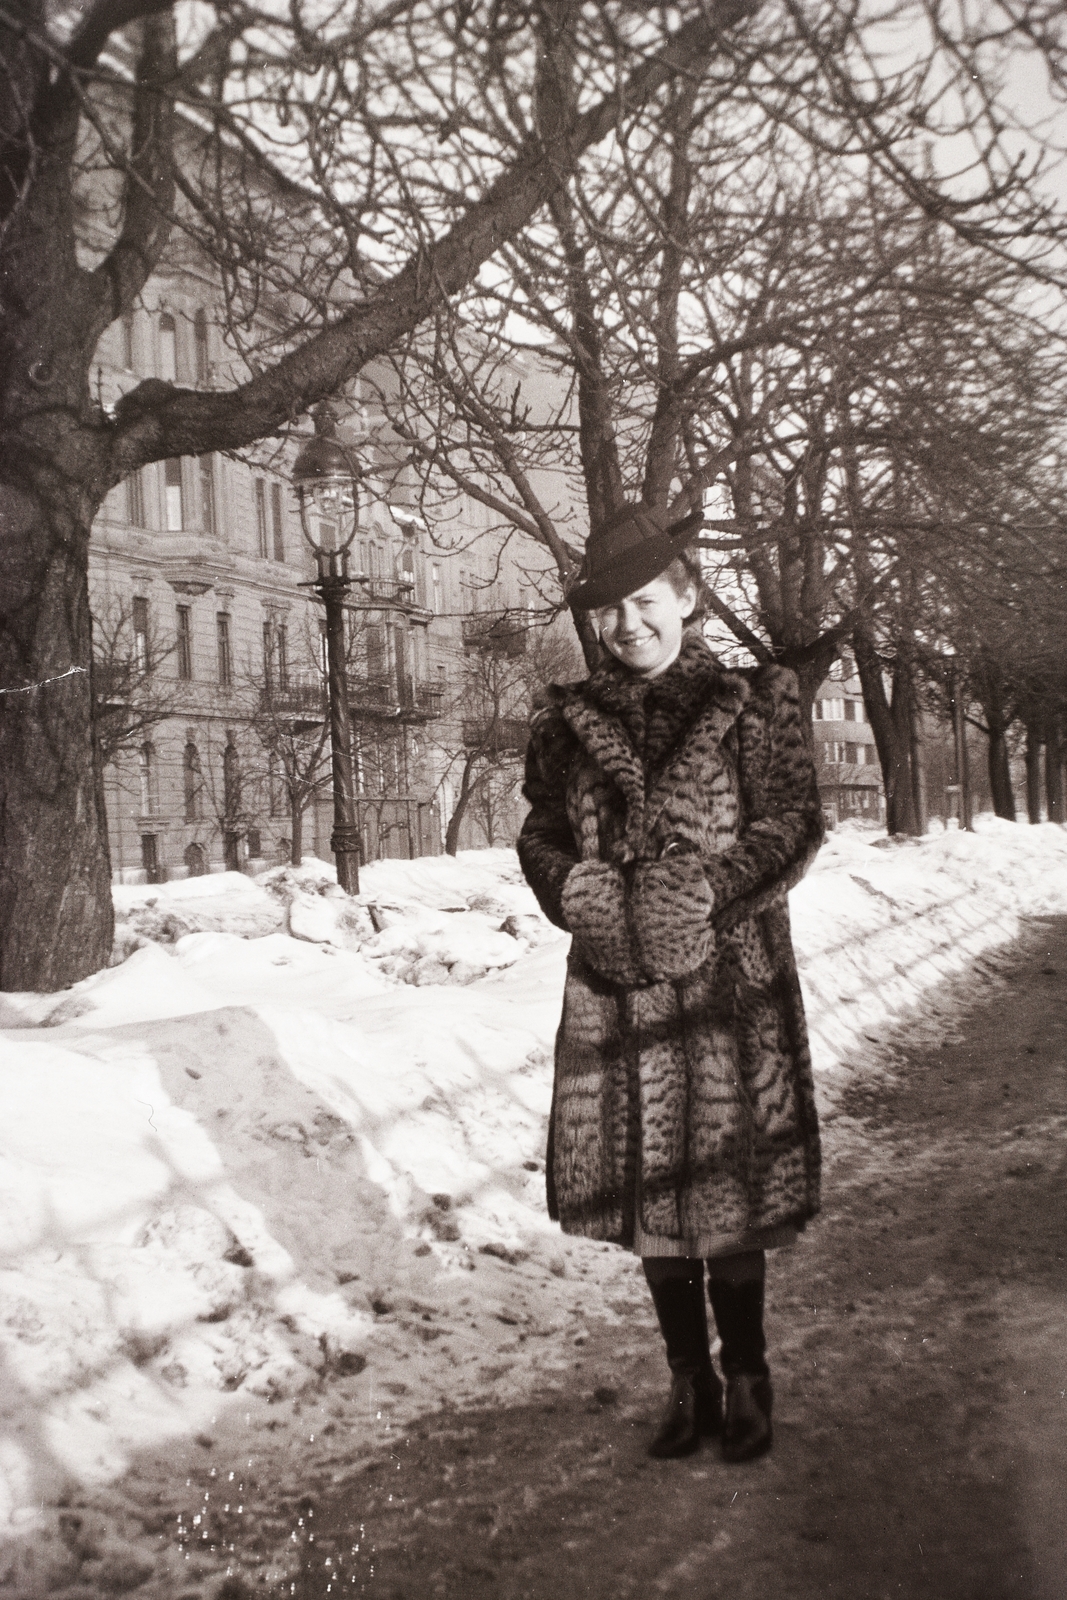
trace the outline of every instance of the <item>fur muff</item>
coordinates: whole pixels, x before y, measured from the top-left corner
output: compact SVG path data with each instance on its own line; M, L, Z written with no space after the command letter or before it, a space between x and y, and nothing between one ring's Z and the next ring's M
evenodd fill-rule
M807 1221L819 1206L819 1144L803 1008L790 938L786 895L813 858L823 837L822 811L811 758L802 735L795 677L783 668L725 671L696 633L688 633L677 662L649 684L612 661L582 683L552 687L532 726L524 791L531 807L518 841L521 865L546 915L573 934L556 1053L548 1164L549 1209L566 1231L632 1246L638 1202L645 1234L684 1241Z
M630 892L630 911L636 960L646 978L655 981L681 979L709 960L715 940L711 924L714 898L700 858L695 855L669 855L660 860L636 864Z
M575 865L568 875L561 896L561 910L574 940L588 965L615 984L628 987L644 980L635 962L626 914L627 892L622 873L617 866L597 861L585 861Z

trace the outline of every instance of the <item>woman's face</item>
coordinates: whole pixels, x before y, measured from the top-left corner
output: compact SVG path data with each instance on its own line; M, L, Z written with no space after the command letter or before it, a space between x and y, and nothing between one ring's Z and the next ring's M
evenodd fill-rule
M617 603L594 609L601 639L608 650L636 675L647 678L655 677L673 663L680 651L684 623L693 611L696 598L695 589L690 584L680 596L668 578L660 576Z

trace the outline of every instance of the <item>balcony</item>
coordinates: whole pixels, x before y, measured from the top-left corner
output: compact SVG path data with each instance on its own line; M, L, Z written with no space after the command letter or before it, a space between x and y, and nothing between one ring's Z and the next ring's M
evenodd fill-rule
M501 657L518 658L525 655L527 646L528 622L523 612L504 612L469 615L462 620L462 641L466 648Z
M487 754L522 754L526 748L529 736L529 725L526 719L518 718L498 717L489 719L465 719L463 725L463 740L466 750L477 750Z
M386 610L401 611L415 623L426 624L432 619L433 612L421 604L417 598L415 583L409 578L386 578L378 576L369 577L364 574L357 579L356 597L351 603L354 610Z
M132 702L135 686L143 674L132 658L113 657L106 660L94 659L92 670L92 684L96 716L123 711Z
M380 677L350 678L349 685L350 716L355 720L389 720L404 723L423 723L441 717L445 691L437 685L407 678L400 684L393 678Z
M260 692L260 712L297 732L309 731L321 725L327 716L327 700L325 684L321 678L290 678L284 684L272 683L264 685Z

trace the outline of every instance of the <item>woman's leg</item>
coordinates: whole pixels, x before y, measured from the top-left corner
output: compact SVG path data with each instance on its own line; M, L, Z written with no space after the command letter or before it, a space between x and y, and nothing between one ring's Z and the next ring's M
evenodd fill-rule
M766 1452L772 1444L771 1412L773 1397L765 1355L766 1345L763 1324L765 1270L765 1253L761 1250L708 1260L708 1292L722 1346L720 1360L727 1386L722 1451L727 1461L747 1461Z
M645 1257L642 1262L666 1348L673 1383L665 1412L648 1452L655 1457L673 1457L688 1454L698 1448L700 1437L718 1433L721 1427L722 1389L711 1363L703 1284L704 1262L698 1258L677 1257Z

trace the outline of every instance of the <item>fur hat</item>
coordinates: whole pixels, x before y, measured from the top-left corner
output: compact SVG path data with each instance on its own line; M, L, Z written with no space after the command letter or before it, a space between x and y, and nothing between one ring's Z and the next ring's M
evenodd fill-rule
M660 575L683 550L703 521L702 511L692 512L680 521L665 525L660 514L641 504L630 504L613 511L604 522L590 531L578 583L567 596L570 603L586 610L614 604Z

